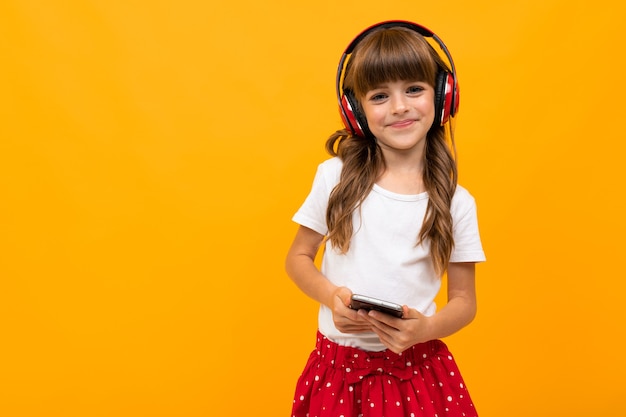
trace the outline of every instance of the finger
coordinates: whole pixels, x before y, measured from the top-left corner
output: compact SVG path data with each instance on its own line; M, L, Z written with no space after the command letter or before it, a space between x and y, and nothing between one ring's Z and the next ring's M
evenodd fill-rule
M387 348L397 353L399 348L396 346L395 339L389 335L389 334L382 330L378 328L373 327L372 330L378 337L383 345Z
M366 315L360 314L360 310L354 310L348 307L342 312L341 316L347 319L355 322L364 323L369 323L369 320L367 320L367 311L363 310L363 311Z
M367 322L371 324L372 331L376 332L381 339L393 339L393 334L399 330L379 320L370 312L364 310L359 312L359 315L364 318Z
M373 323L377 323L382 329L391 328L397 330L402 322L402 319L397 318L390 315L373 310L372 310L367 313L367 318L371 319L374 321L369 320Z
M337 328L343 332L355 332L372 331L372 325L368 322L364 321L360 322L357 322L349 320L341 320L335 323L335 325Z
M345 287L340 287L336 293L336 295L344 306L348 307L350 305L350 301L352 296L352 292L349 288Z
M425 317L422 313L415 309L409 308L407 305L403 306L403 318L406 319L420 319Z
M372 327L370 326L355 326L354 325L350 326L340 327L339 330L345 333L357 333L372 332Z

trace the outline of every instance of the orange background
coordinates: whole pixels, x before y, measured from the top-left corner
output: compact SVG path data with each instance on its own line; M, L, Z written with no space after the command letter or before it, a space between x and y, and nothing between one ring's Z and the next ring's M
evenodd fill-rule
M461 85L461 110L456 124L461 182L477 197L482 237L489 262L478 266L479 314L473 325L447 340L460 365L482 417L624 415L624 289L624 141L622 126L624 9L613 2L451 0L445 4L399 0L385 7L373 0L310 3L281 1L119 0L65 1L3 0L0 9L0 417L162 417L289 415L293 386L314 343L317 306L297 290L283 271L283 259L296 227L289 219L309 191L316 165L326 157L322 143L340 124L334 96L334 78L339 55L357 32L378 21L397 17L422 23L444 38L456 61Z

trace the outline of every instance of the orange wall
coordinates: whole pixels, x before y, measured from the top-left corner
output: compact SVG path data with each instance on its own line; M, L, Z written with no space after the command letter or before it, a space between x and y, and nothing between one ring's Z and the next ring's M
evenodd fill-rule
M450 0L443 14L441 4L399 0L384 8L372 0L304 3L273 0L235 2L119 0L66 1L4 0L0 9L0 417L162 417L289 415L293 385L315 340L316 306L296 289L283 272L284 255L296 228L289 219L307 193L317 164L324 158L323 141L339 124L333 85L338 56L357 31L389 17L415 20L431 28L446 41L457 62L463 96L456 130L462 183L475 194L488 262L478 267L479 317L469 328L449 339L482 417L625 415L622 394L626 369L623 298L626 277L621 266L624 251L623 156L626 147L620 124L624 96L623 69L624 10L610 2Z

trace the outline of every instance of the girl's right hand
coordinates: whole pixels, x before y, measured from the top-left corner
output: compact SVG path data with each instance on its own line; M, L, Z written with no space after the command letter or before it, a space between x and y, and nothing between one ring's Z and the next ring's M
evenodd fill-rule
M352 309L349 307L352 295L352 291L346 287L338 287L333 293L330 306L333 316L334 325L341 333L355 333L372 332L372 325L366 320L359 315L357 311Z

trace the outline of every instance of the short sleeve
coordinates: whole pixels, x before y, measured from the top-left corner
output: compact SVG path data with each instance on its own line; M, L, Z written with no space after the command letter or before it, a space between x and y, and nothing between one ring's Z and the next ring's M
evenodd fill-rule
M293 221L301 225L309 228L325 236L328 231L326 220L326 213L330 194L338 182L342 166L340 158L332 158L319 165L309 194L302 205L292 218Z
M486 260L480 237L477 215L477 210L475 200L467 190L459 186L458 187L452 202L451 212L453 220L454 247L451 255L450 262L482 262Z

